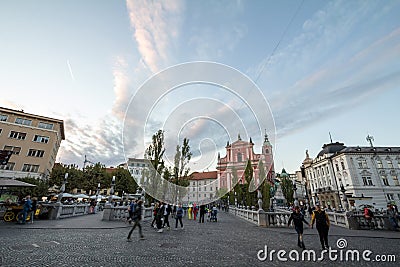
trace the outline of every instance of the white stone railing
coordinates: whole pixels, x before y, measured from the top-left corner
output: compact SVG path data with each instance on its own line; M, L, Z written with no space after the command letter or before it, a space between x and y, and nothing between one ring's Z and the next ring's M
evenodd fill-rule
M129 216L128 207L129 206L117 206L115 207L107 205L104 208L103 216L103 220L118 221L118 220L123 221L127 220ZM151 207L147 207L149 208L144 208L142 211L142 216L143 220L148 220L153 218L153 208Z
M253 223L258 224L258 211L231 207L229 208L229 212L237 216L247 220Z
M260 226L273 227L287 227L287 224L290 217L290 211L283 210L272 212L266 212L262 210L259 211L255 210L237 208L232 206L229 208L229 212L234 215L244 219Z
M62 205L60 208L60 213L58 218L62 219L63 218L71 217L76 216L85 215L89 213L89 209L90 205L86 204L77 204L73 205Z
M334 225L342 227L349 228L349 222L346 213L340 213L330 212L326 212L326 213L328 216L329 220L332 225Z

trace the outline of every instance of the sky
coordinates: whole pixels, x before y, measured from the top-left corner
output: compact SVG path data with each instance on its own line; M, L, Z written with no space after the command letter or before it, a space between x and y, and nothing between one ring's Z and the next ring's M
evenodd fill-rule
M292 173L299 169L307 149L311 157L315 157L325 143L339 141L348 146L367 146L366 135L373 135L375 146L399 146L400 52L400 1L334 1L300 0L266 1L141 1L137 0L117 1L13 1L0 2L0 106L64 120L65 126L65 137L57 157L58 162L82 166L85 154L90 161L115 166L125 161L126 157L142 158L152 134L160 128L164 129L168 161L172 162L175 148L185 137L189 138L193 157L190 168L198 171L215 170L218 151L224 157L226 143L236 141L239 133L243 140L253 139L255 152L259 154L266 128L274 149L275 169L278 173L283 168ZM199 71L192 71L191 66L199 66Z

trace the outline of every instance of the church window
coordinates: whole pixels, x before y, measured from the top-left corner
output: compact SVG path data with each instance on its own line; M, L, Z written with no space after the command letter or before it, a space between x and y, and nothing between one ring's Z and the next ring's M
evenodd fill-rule
M242 162L242 155L243 154L239 153L237 155L237 160L238 162Z

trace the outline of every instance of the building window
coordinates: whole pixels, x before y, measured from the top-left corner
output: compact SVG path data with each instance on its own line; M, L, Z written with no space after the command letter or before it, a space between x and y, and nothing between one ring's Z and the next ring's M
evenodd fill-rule
M0 121L7 121L8 117L7 115L0 114Z
M15 164L14 162L9 162L5 165L0 165L0 170L11 170L12 172L13 168L14 170Z
M377 168L383 168L383 165L381 160L377 160L376 163L377 161Z
M39 168L39 165L25 164L24 163L22 170L24 172L38 172Z
M389 168L393 168L393 164L391 160L387 160L387 164Z
M26 137L26 133L11 131L9 137L9 138L21 140L25 140Z
M1 127L0 130L0 136L2 132L2 131Z
M242 155L243 154L239 153L238 152L237 157L238 162L242 162Z
M32 120L20 118L17 118L15 121L16 124L18 124L30 126L32 125Z
M39 128L47 129L52 130L53 128L53 124L51 123L39 122L38 127Z
M389 186L389 183L386 175L381 175L382 180L384 185L387 186Z
M195 194L193 194L193 197L195 197Z
M335 164L336 168L337 171L341 170L339 169L339 165L337 164Z
M343 170L345 170L345 167L344 162L341 162L342 171Z
M48 143L49 139L49 137L37 135L35 135L33 141L35 142Z
M44 156L44 152L43 150L29 149L28 154L28 156L37 157L42 157Z
M359 159L358 162L359 168L367 168L367 163L366 159Z
M395 187L396 186L400 186L398 179L399 178L395 175L393 175L392 178L394 182Z
M372 179L370 176L363 176L362 178L364 186L373 186Z
M7 146L8 145L4 146L4 150L8 151L12 151L13 153L14 154L18 155L20 153L21 149L21 147Z
M388 195L387 193L387 200L390 201L394 201L394 194L389 193Z

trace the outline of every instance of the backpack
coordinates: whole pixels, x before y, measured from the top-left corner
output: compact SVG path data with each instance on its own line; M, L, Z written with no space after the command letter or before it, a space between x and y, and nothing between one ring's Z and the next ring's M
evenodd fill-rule
M135 212L136 208L136 203L132 202L130 205L129 210L132 214Z

